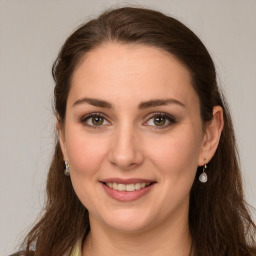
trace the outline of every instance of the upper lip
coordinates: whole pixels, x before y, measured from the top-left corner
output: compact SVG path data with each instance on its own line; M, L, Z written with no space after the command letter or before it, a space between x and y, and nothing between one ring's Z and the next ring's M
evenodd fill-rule
M128 184L145 183L153 183L157 181L147 179L135 178L124 179L120 178L106 178L108 179L101 180L101 182L106 183L113 183L124 184Z

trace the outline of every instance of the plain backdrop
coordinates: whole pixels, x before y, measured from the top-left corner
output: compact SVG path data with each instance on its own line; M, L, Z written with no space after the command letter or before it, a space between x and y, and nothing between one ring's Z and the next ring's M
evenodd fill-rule
M54 122L52 107L52 99L54 84L51 75L51 66L65 38L81 23L96 16L103 10L110 7L129 5L140 5L162 11L179 19L189 27L200 37L207 47L215 62L218 74L219 85L223 88L229 101L236 131L241 160L246 197L249 203L256 207L256 74L256 0L239 0L171 0L125 1L103 0L0 0L0 255L7 255L15 251L20 240L35 220L43 206L46 177L54 144Z

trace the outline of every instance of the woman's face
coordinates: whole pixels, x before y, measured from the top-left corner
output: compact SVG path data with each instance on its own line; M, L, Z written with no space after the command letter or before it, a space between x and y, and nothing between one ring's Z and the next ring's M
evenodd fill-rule
M114 43L108 43L88 53L78 66L73 75L67 103L65 124L61 136L61 145L65 160L70 164L70 175L75 192L83 204L89 211L91 221L120 231L133 232L145 230L170 223L174 220L188 218L189 194L198 165L203 165L202 145L205 137L200 116L199 100L191 84L191 77L186 67L173 56L159 49L142 45L133 46Z

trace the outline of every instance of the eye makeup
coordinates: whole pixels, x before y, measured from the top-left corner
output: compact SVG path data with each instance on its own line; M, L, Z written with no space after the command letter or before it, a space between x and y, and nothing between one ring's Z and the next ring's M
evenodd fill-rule
M145 121L141 124L144 126L148 126L154 129L164 129L169 127L177 122L175 117L169 114L162 112L153 112L155 113L151 113L146 117L146 121ZM79 121L84 125L87 127L94 129L98 129L102 128L106 126L110 126L111 124L108 117L103 113L99 112L92 112L81 117Z

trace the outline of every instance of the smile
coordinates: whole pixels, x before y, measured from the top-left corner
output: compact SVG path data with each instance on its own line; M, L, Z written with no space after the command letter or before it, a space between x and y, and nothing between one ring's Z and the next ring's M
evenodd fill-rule
M140 190L150 185L152 183L139 183L129 184L113 183L107 182L109 183L105 183L106 185L107 186L112 189L118 191L126 191L131 192Z
M134 178L126 179L115 178L111 178L101 181L104 190L110 198L123 202L128 202L132 201L137 200L143 197L147 194L152 190L153 190L157 182L153 180L140 179Z

